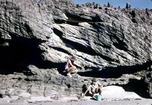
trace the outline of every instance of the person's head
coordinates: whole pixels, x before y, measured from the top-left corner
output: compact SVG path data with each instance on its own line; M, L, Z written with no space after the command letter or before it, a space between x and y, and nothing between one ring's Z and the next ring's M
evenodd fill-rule
M92 84L95 84L97 81L94 77L92 80Z
M71 58L72 61L75 61L76 59L75 55L74 57L73 55Z

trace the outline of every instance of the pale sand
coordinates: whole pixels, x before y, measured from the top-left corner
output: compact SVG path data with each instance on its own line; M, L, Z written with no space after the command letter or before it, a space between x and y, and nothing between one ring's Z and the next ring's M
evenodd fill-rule
M59 102L45 103L30 104L28 105L152 105L152 100L137 100L139 101L135 100L131 100L133 101L103 101L99 102L95 101L85 101L73 102L69 102L63 103L65 102L59 103Z
M100 101L100 102L92 100L93 101L85 101L71 102L42 102L28 103L17 103L19 104L15 103L14 104L12 103L0 103L0 105L152 105L152 99L144 99L140 100L136 100L124 101Z

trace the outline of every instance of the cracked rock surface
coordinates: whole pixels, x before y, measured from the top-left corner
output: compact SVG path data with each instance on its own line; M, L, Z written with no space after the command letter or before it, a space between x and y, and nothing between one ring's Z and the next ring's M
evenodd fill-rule
M98 78L101 83L105 86L115 85L123 87L127 91L132 91L136 93L140 96L146 98L152 97L152 83L151 79L152 75L152 33L152 11L147 9L127 8L122 9L109 6L103 6L93 3L88 3L81 5L75 4L70 0L40 0L40 2L36 2L35 0L1 0L0 3L0 98L5 99L10 99L11 102L29 99L36 96L51 97L56 100L63 96L73 96L75 97L81 94L83 85L88 85L93 77ZM73 74L72 78L67 77L63 72L65 63L72 55L76 56L77 60L76 62L84 67L84 71L78 68L78 74Z

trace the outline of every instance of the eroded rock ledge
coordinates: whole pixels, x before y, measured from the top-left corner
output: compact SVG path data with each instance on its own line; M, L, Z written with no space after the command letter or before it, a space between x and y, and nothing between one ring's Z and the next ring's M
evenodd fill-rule
M49 81L52 89L57 82L59 86L67 87L67 83L63 84L56 81L54 84L54 79L49 79L51 75L47 76L42 73L60 72L58 74L54 74L54 78L67 79L62 73L64 64L71 55L77 56L77 62L84 66L86 69L78 74L83 77L96 77L100 78L102 82L106 81L106 85L120 85L133 86L128 84L132 77L122 78L125 74L133 75L133 79L143 84L145 97L152 97L151 83L152 45L151 47L152 33L152 11L150 10L126 8L123 9L110 6L103 6L93 3L88 3L84 5L76 5L70 0L41 0L38 3L33 0L1 0L0 3L0 67L1 79L9 77L16 83L12 84L6 80L2 80L11 85L0 85L5 86L1 90L15 88L14 84L20 83L16 87L21 88L20 85L28 86L27 84L22 84L24 81L34 83L34 81L40 81L46 85ZM83 82L80 84L80 81L76 79L72 79L75 84L71 91L77 94L77 91L73 91L76 89L81 90ZM33 91L37 92L35 88L31 90ZM17 72L17 79L14 73ZM116 81L121 78L123 81ZM28 92L28 88L24 89ZM33 73L33 68L36 68ZM43 92L39 94L44 95ZM83 81L85 79L79 79ZM137 93L142 94L138 91ZM112 82L114 78L114 82Z

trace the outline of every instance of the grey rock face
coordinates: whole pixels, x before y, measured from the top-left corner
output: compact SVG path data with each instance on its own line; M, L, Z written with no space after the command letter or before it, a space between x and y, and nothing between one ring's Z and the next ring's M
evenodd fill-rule
M85 70L80 72L80 76L101 77L115 77L119 77L123 74L132 73L142 70L146 70L147 66L151 65L152 57L152 41L152 29L151 25L152 21L151 11L147 9L146 10L134 9L118 9L111 6L108 7L93 3L91 5L90 3L83 5L79 6L74 4L71 0L41 0L37 3L36 1L32 0L1 0L0 3L0 62L1 74L9 74L15 72L25 72L26 75L33 75L29 77L29 81L40 80L47 80L48 76L46 78L42 77L48 73L44 74L38 68L44 68L42 69L50 68L54 68L61 74L64 69L64 64L68 58L72 55L76 56L77 60L79 64L84 66ZM39 94L41 95L45 93L43 92L36 93L33 88L31 93ZM151 96L151 81L149 85L149 93ZM61 75L58 77L61 79L66 78ZM37 68L35 67L30 65L32 65L39 67ZM79 81L74 82L79 84ZM77 85L75 83L75 88Z

